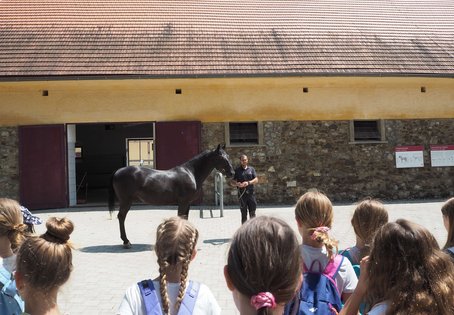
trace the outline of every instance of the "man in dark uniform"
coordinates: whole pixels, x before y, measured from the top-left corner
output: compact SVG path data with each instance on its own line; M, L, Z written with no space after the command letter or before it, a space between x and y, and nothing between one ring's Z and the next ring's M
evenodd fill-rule
M240 160L241 166L235 169L235 175L231 181L231 185L237 187L238 191L238 196L240 204L241 216L242 224L247 220L247 213L249 209L249 217L251 218L255 217L255 215L257 204L254 193L254 184L258 183L258 179L254 168L248 165L248 157L244 154L240 156Z

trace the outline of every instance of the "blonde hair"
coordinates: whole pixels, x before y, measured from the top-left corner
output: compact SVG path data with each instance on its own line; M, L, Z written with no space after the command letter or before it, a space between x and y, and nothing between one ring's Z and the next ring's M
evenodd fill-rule
M432 314L447 315L454 314L454 265L449 256L441 251L434 236L424 227L404 219L400 219L395 222L387 223L378 230L374 238L370 254L369 281L366 300L370 306L383 301L389 301L389 306L386 314L400 315L407 314Z
M388 213L384 206L380 201L371 198L367 198L359 203L356 208L353 215L351 222L354 229L355 234L364 242L365 246L361 249L360 254L358 261L369 254L371 244L374 236L377 230L382 226L388 222Z
M259 216L244 223L235 233L228 253L227 272L232 284L240 293L249 298L262 292L270 292L274 297L277 304L286 304L294 297L301 280L301 262L298 241L292 228L284 221L277 218L265 216ZM258 310L256 314L267 314L271 313L267 306Z
M0 236L6 236L10 242L13 250L17 249L24 240L27 230L27 226L23 222L23 218L19 203L14 200L6 198L0 198Z
M443 215L444 216L448 218L448 221L449 227L447 240L443 248L445 249L454 246L454 197L449 199L448 199L444 205L442 206L441 211Z
M70 235L74 231L74 226L72 221L66 218L60 218L52 217L47 220L46 225L47 231L39 237L33 236L24 241L17 254L17 272L24 276L24 281L34 288L44 290L48 290L63 285L68 279L73 268L72 261L72 246L69 241Z
M337 246L338 242L334 239L330 237L327 230L319 229L324 227L331 228L333 221L333 209L332 204L326 195L316 190L312 190L307 192L299 198L295 208L295 216L300 223L309 231L311 232L311 238L324 245L327 249L328 257L330 259L336 255L338 248ZM308 236L306 234L303 238Z
M175 311L178 311L184 296L187 284L188 268L197 243L199 234L197 229L188 221L179 217L173 217L166 220L158 226L156 237L155 251L158 258L159 271L160 275L160 291L163 307L164 314L169 314L169 307L170 303L167 290L167 273L171 268L175 268L181 265L180 286L178 297L175 306Z

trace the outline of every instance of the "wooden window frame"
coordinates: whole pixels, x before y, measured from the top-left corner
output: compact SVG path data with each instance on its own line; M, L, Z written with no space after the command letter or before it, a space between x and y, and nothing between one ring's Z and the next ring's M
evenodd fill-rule
M262 122L254 121L250 121L246 122L229 122L225 123L225 142L227 146L235 147L250 146L256 146L263 145L264 141L263 140L263 124ZM256 124L257 128L257 140L255 141L247 142L238 142L232 141L231 132L231 127L233 127L232 124L252 124L252 123Z
M386 143L385 128L385 123L383 119L360 119L356 120L351 120L350 123L350 143L353 144L376 143ZM376 122L377 124L377 131L378 135L379 136L374 139L362 139L361 137L357 137L357 135L355 129L355 122Z

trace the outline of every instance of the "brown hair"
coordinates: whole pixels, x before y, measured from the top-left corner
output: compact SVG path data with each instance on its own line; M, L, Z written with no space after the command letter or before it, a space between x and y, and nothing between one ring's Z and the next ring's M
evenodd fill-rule
M448 199L444 205L442 206L441 211L443 215L444 216L448 218L448 222L449 226L448 235L446 243L443 248L445 249L454 246L454 197L449 199Z
M23 218L19 203L14 200L6 198L0 198L0 236L7 236L11 244L11 248L14 250L22 243L25 237L27 230L27 226L23 222Z
M175 310L178 311L185 294L188 273L188 269L195 247L197 243L199 234L197 229L188 221L179 217L173 217L166 220L158 226L156 237L155 249L158 259L160 278L160 291L163 307L164 314L169 314L169 307L170 303L167 290L167 282L166 275L169 269L174 268L181 264L182 269L180 279L180 285L179 294L175 306Z
M376 231L382 226L388 222L388 213L381 202L375 199L369 198L360 202L357 206L352 217L351 222L355 233L365 244L364 248L361 249L360 254L358 261L369 254L371 242Z
M227 273L234 287L242 294L249 298L259 293L266 292L272 293L277 304L285 304L293 298L300 282L301 266L298 241L294 232L288 224L280 219L265 216L261 216L252 219L243 224L234 235L228 254ZM256 314L268 314L268 308L264 307L258 310Z
M33 236L24 241L17 254L17 272L23 276L25 282L35 289L48 290L63 285L68 279L73 268L72 261L72 246L69 242L69 238L74 229L73 222L66 218L60 218L52 217L47 220L46 225L47 231L39 237Z
M386 314L400 315L407 314L438 314L443 315L454 314L454 265L448 255L441 251L434 236L424 227L403 219L399 219L395 222L388 223L378 230L373 241L370 256L369 282L367 296L367 302L371 305L384 301L389 301L389 306Z
M299 222L311 232L311 237L326 247L328 255L330 259L336 254L338 249L336 240L330 237L327 231L317 231L316 229L320 227L326 227L331 228L333 221L333 209L332 204L326 195L316 190L312 190L307 192L299 198L295 208L295 216ZM310 236L306 235L302 238Z

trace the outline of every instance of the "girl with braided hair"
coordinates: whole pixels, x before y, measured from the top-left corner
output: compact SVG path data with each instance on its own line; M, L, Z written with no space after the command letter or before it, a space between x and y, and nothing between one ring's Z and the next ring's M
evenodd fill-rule
M332 203L326 195L316 190L310 190L300 197L295 208L295 216L299 232L302 237L302 244L300 247L300 251L304 264L305 273L313 266L318 266L320 270L316 270L322 272L329 263L337 260L338 250L337 244L338 242L329 235L333 222L333 210ZM358 280L352 265L348 259L342 259L338 271L335 275L334 279L342 301L345 302L353 292L357 284Z
M159 276L153 280L144 280L128 288L118 310L117 314L126 315L143 315L159 313L158 309L164 314L174 315L186 313L216 315L222 311L212 293L206 285L188 280L189 263L196 257L196 246L199 234L197 229L188 221L179 217L172 217L161 223L157 228L155 250L159 267ZM186 303L189 293L193 296L196 301ZM156 305L149 300L148 296L156 297Z

